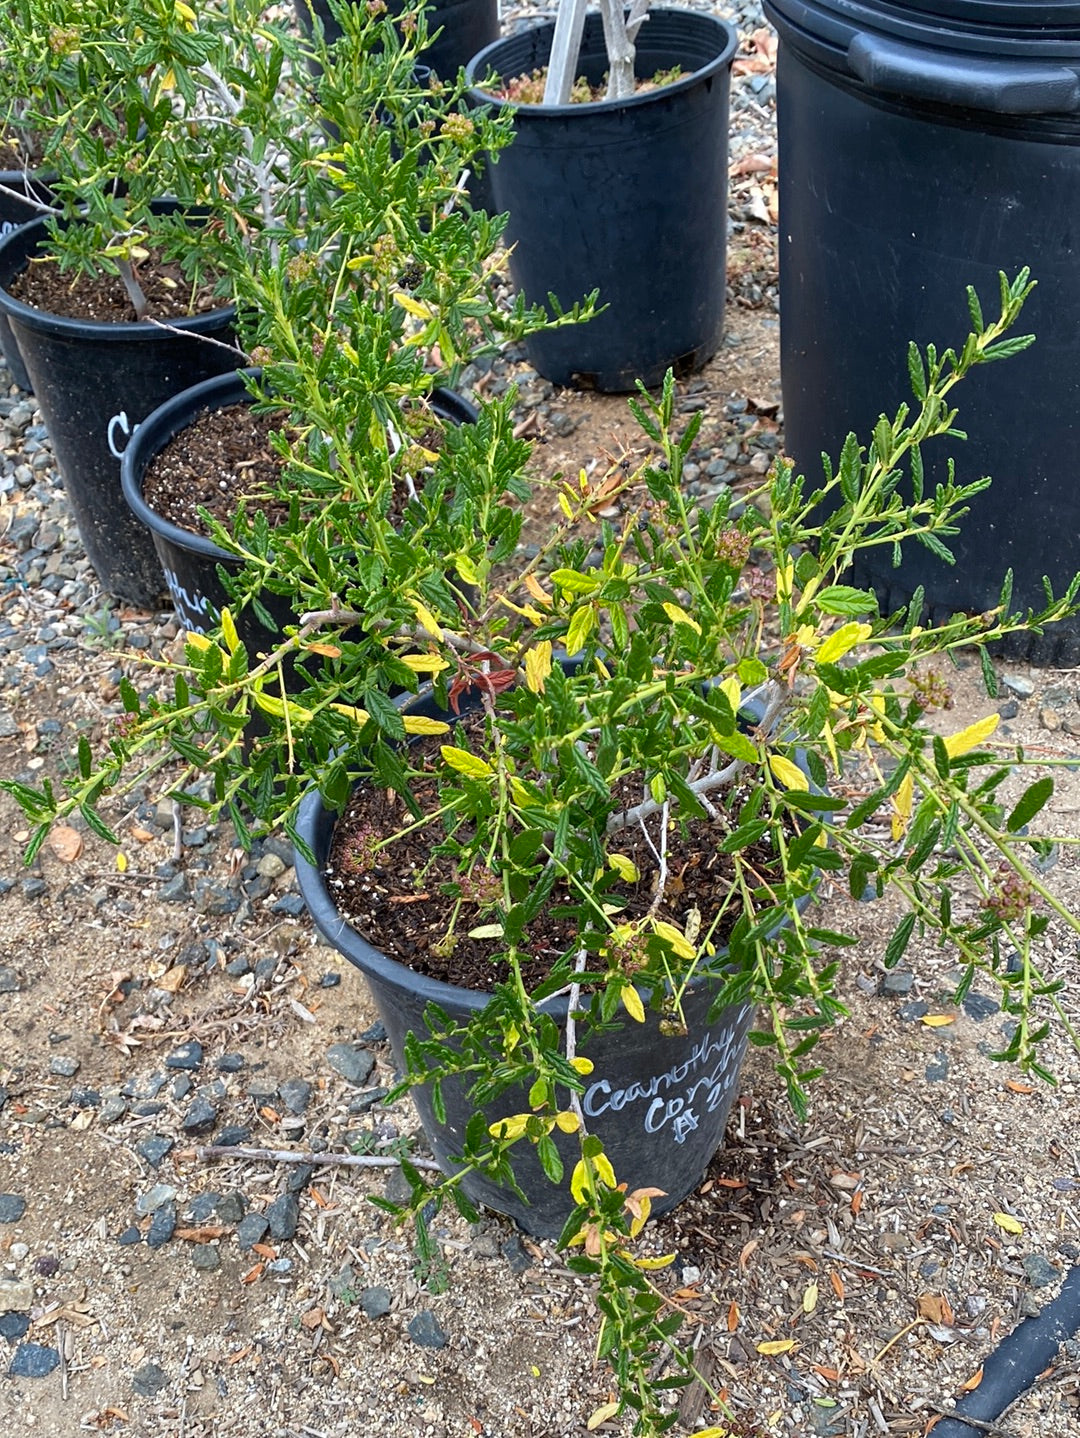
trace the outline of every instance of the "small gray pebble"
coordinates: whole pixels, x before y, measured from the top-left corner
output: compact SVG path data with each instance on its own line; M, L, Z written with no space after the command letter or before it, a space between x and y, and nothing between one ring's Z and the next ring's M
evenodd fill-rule
M236 1147L244 1145L250 1141L252 1135L250 1127L236 1125L222 1127L215 1138L215 1143L223 1147Z
M533 1267L533 1260L523 1246L517 1234L512 1234L502 1245L500 1251L514 1274L520 1274Z
M141 1396L148 1397L154 1397L164 1389L169 1383L168 1375L158 1364L148 1363L139 1368L133 1375L132 1384L134 1391Z
M1060 1276L1060 1270L1038 1254L1030 1254L1023 1257L1022 1264L1025 1275L1029 1283L1033 1289L1041 1289L1051 1286Z
M218 1196L214 1208L218 1218L223 1223L239 1224L246 1212L246 1201L242 1193L237 1190Z
M363 1289L359 1298L360 1308L368 1319L375 1320L386 1315L391 1309L392 1297L390 1291L386 1287L376 1286Z
M117 1241L122 1246L131 1246L142 1242L142 1234L139 1228L135 1225L131 1225L120 1234Z
M153 1168L157 1168L174 1146L174 1140L164 1135L151 1135L136 1145L135 1152Z
M929 1012L929 1004L921 1000L915 1000L901 1005L898 1010L899 1015L903 1020L913 1022L919 1020Z
M154 1211L146 1237L148 1248L155 1249L162 1247L172 1239L177 1223L177 1210L174 1202L165 1202Z
M13 1194L0 1194L0 1223L10 1223L17 1222L24 1214L27 1206L26 1201L23 1197Z
M364 1084L370 1075L375 1063L374 1055L356 1043L340 1043L331 1046L326 1053L326 1059L330 1068L350 1083L358 1087Z
M949 1061L947 1055L942 1049L926 1067L924 1073L927 1080L932 1082L945 1080L949 1073Z
M901 996L908 994L914 985L914 974L907 970L892 970L886 974L882 982L882 992L890 995Z
M167 1068L191 1071L197 1069L203 1061L204 1054L203 1045L196 1040L191 1040L172 1052L164 1061Z
M178 1102L188 1097L195 1086L190 1075L184 1071L177 1074L173 1080L170 1091L172 1099Z
M241 1071L245 1064L244 1055L237 1053L227 1053L220 1056L216 1061L215 1066L220 1073L236 1073Z
M181 1120L180 1126L186 1134L197 1135L211 1132L217 1121L217 1110L208 1100L202 1097L196 1097L192 1102Z
M135 1200L134 1208L137 1214L144 1216L151 1214L158 1208L164 1204L173 1202L176 1198L178 1192L174 1186L162 1183L158 1183Z
M962 1006L965 1013L976 1021L980 1022L992 1016L1000 1011L1000 1005L993 998L975 991L970 991L964 998Z
M308 1106L312 1093L312 1085L305 1080L298 1078L292 1078L282 1082L279 1087L280 1098L291 1113L298 1114L304 1113Z
M295 1236L299 1219L299 1203L295 1194L286 1192L278 1196L268 1207L265 1214L269 1227L271 1238L279 1242L291 1240Z
M268 1231L269 1225L267 1220L261 1213L247 1213L237 1226L235 1235L239 1248L246 1250L262 1240Z
M24 1378L45 1378L59 1366L60 1356L57 1349L33 1343L21 1343L16 1349L8 1369L8 1376Z
M210 1272L218 1270L221 1266L220 1252L217 1246L212 1244L194 1244L192 1252L192 1263L194 1268L199 1271Z
M24 1337L28 1331L30 1324L30 1317L28 1313L5 1312L0 1315L0 1336L12 1344L16 1343Z
M439 1323L435 1315L429 1310L423 1310L408 1323L408 1333L413 1342L422 1347L436 1349L444 1348L448 1341L448 1336Z
M51 1075L67 1078L72 1078L78 1073L80 1066L79 1060L71 1056L63 1055L57 1055L49 1060L49 1071Z
M20 987L18 976L13 968L6 966L0 966L0 994L7 993L15 993L19 991Z

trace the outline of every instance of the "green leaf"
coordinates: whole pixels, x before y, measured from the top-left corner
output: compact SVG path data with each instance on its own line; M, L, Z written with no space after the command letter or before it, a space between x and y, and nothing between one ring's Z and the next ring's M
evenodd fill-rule
M576 570L565 568L561 568L552 572L550 576L552 582L565 592L575 594L592 594L600 588L604 578L603 574L600 570L590 574L584 574Z
M758 841L769 828L769 821L757 820L740 826L731 833L719 847L721 852L728 853L735 853L749 847Z
M969 285L966 289L968 310L973 330L980 334L986 329L981 306L977 293L973 287Z
M925 399L927 392L927 386L925 370L921 354L917 345L913 341L909 343L907 362L908 362L908 371L912 390L916 398L921 401Z
M738 661L736 668L736 674L742 684L749 687L753 687L764 682L768 675L768 668L761 660L750 657L744 657Z
M401 712L391 699L379 690L372 689L365 691L362 704L378 728L390 738L399 740L405 737L405 728Z
M80 735L78 742L78 762L80 774L84 780L89 778L92 771L92 751L89 743L85 735Z
M112 831L92 806L86 802L79 806L80 813L90 829L99 837L111 844L116 845L120 843L119 837Z
M466 751L449 745L445 745L441 747L442 757L449 767L469 778L483 779L491 777L494 772L490 764L481 758Z
M825 613L839 616L856 617L869 613L874 615L879 607L874 593L843 585L834 585L822 589L814 598L812 602Z
M1026 826L1044 806L1055 790L1052 776L1045 776L1031 784L1017 802L1008 818L1006 827L1009 832L1016 832Z
M596 611L590 606L584 606L575 611L570 621L565 638L565 646L567 654L572 657L582 649L586 641L597 625Z
M883 961L886 968L890 969L896 966L906 950L914 929L916 921L916 914L912 911L902 919L893 933L886 947Z
M750 763L756 763L761 759L758 750L747 736L736 730L730 734L724 735L713 734L711 737L717 748L737 759Z
M537 1157L546 1176L552 1183L557 1184L561 1182L563 1175L563 1164L557 1148L550 1135L545 1134L537 1143Z

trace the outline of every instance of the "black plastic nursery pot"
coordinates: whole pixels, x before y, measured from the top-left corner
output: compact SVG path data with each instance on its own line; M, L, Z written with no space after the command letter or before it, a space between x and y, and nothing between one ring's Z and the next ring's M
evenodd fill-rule
M151 537L177 615L185 629L203 634L214 625L229 598L217 570L238 575L242 562L207 537L178 527L149 507L142 493L148 466L170 441L203 413L253 401L244 377L258 379L261 370L251 368L212 377L172 397L152 412L136 429L121 458L122 493L134 517ZM278 636L263 625L251 605L234 612L238 635L252 655L267 649ZM478 413L468 401L451 390L435 390L431 407L443 418L455 423L474 423ZM265 590L259 597L278 628L297 619L287 597Z
M421 53L423 65L445 79L451 80L477 51L493 42L499 34L498 0L435 0L427 9L428 32L436 36ZM301 27L310 27L310 10L314 11L322 23L328 40L340 38L341 30L326 0L300 0L295 0L295 8ZM401 7L391 2L388 8L391 14L399 12Z
M143 608L158 608L165 594L161 570L150 535L122 501L119 462L131 433L164 399L208 377L235 369L244 356L232 347L235 308L229 306L173 322L166 329L147 322L95 322L59 316L25 305L6 290L45 241L44 222L39 220L12 232L0 244L0 310L8 317L42 412L84 548L104 588L113 596Z
M588 324L537 334L525 341L529 361L548 380L617 392L633 390L637 380L656 386L670 366L680 376L701 367L714 355L722 337L726 281L727 141L731 63L738 41L733 27L710 14L654 7L637 36L636 74L643 79L678 66L684 73L676 82L620 100L555 106L527 104L516 108L513 143L497 155L488 172L496 212L509 211L510 274L529 302L544 304L552 293L565 309L598 287L607 311ZM499 41L474 56L467 68L473 104L505 105L479 86L490 71L504 81L548 65L555 25L546 22ZM578 73L597 84L608 68L600 15L586 18Z
M736 1092L752 1019L751 1004L732 1005L710 1021L709 1012L716 994L714 980L693 984L682 998L688 1033L681 1038L662 1034L658 1015L647 1009L645 1023L628 1022L619 1030L579 1040L578 1052L594 1062L582 1100L588 1130L601 1138L617 1175L634 1188L646 1186L662 1190L664 1197L652 1200L653 1213L667 1212L694 1190L721 1141ZM396 1065L402 1070L405 1034L425 1032L424 1010L434 1004L462 1024L485 1006L491 995L452 986L417 973L377 950L342 919L323 876L331 845L335 817L314 791L298 810L297 832L316 858L312 867L298 850L294 858L301 892L320 934L365 975L387 1032ZM528 1201L474 1173L462 1180L465 1191L474 1202L510 1216L522 1229L538 1237L557 1238L573 1207L567 1183L555 1185L545 1176L530 1144L523 1142L512 1151L514 1174ZM412 1095L434 1155L445 1173L455 1172L467 1123L475 1111L461 1080L442 1083L447 1123L437 1122L427 1088L414 1088ZM511 1091L484 1111L491 1121L529 1110L526 1093ZM565 1026L567 997L546 1002L543 1008ZM561 1146L572 1163L576 1139Z
M39 217L41 211L35 199L47 204L49 196L47 184L32 172L21 169L0 172L0 241L21 226ZM31 383L6 314L0 313L0 350L14 382L21 389L30 391Z
M956 395L965 441L940 440L924 448L928 487L944 478L950 453L961 481L993 476L950 544L958 561L951 567L917 544L907 544L898 570L886 545L861 562L856 579L874 584L885 606L896 608L921 584L937 618L958 610L980 612L996 606L1006 568L1015 571L1014 604L1042 608L1044 573L1059 593L1080 566L1080 489L1074 484L1072 458L1080 438L1080 287L1076 217L1080 203L1080 4L1039 5L973 0L765 0L766 12L779 31L777 115L779 152L781 362L787 451L808 475L818 474L822 450L835 458L849 429L867 437L878 415L911 400L906 367L907 343L957 344L969 330L965 287L974 284L988 317L997 315L998 274L1029 266L1038 283L1018 326L1038 339L1026 353L973 372ZM1080 659L1080 626L1073 620L1012 648L1037 663L1074 664Z

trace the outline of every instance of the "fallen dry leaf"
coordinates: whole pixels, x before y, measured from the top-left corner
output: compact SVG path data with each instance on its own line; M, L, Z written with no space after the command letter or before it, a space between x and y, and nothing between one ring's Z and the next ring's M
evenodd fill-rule
M55 856L63 863L72 863L80 857L84 847L82 835L70 825L58 824L53 827L49 834L48 843Z
M798 1346L797 1340L792 1339L770 1340L756 1345L757 1352L765 1356L775 1356L787 1353Z
M171 967L155 981L155 986L172 994L178 993L186 979L187 971L186 965L180 964Z
M158 836L152 831L150 831L138 825L133 825L129 832L137 842L144 843L151 841Z
M737 1303L733 1301L729 1305L727 1316L727 1329L729 1333L735 1332L738 1326L740 1317L740 1312Z
M730 177L737 178L744 175L766 173L772 170L776 163L776 157L760 153L750 153L745 155L731 165L729 172Z
M919 1296L916 1305L919 1316L934 1324L941 1326L951 1326L954 1321L954 1313L946 1298L942 1295L926 1293Z
M310 1330L318 1327L322 1324L324 1317L324 1310L320 1307L316 1306L301 1315L300 1322L303 1327Z
M921 1021L925 1026L933 1028L947 1026L956 1022L956 1016L944 1014L928 1014L923 1016Z
M176 1229L174 1236L179 1239L201 1244L207 1243L225 1236L232 1231L230 1227L222 1225L202 1225L191 1227L181 1227Z
M981 1383L983 1378L984 1370L982 1366L960 1386L959 1392L970 1392L977 1388Z
M1022 1223L1013 1216L1004 1212L995 1212L993 1219L994 1223L1004 1231L1014 1235L1021 1235L1024 1231Z

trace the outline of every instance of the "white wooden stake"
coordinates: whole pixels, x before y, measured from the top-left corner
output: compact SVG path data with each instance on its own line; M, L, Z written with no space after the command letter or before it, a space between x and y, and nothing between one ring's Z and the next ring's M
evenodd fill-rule
M567 104L576 74L588 0L560 0L543 100L544 104Z

